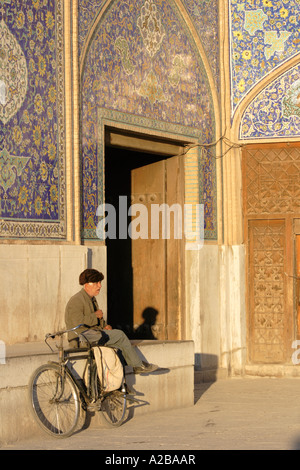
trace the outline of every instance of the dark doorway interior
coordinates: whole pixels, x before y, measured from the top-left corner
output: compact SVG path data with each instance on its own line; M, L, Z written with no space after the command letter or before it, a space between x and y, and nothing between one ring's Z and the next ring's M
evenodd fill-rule
M133 329L133 294L132 271L131 240L127 235L127 239L119 239L119 196L127 196L127 214L131 201L131 170L165 159L167 157L146 153L141 153L125 149L105 146L105 203L111 204L115 207L117 216L117 239L106 238L107 254L107 291L108 323L114 328L122 329L131 338L135 337ZM129 216L127 219L127 228L130 222ZM145 270L150 268L145 265Z

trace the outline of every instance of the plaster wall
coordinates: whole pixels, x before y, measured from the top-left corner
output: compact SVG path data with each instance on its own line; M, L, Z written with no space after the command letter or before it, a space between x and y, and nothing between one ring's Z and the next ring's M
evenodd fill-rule
M44 341L45 334L64 327L64 316L65 306L70 297L80 289L78 278L81 271L92 266L106 273L105 247L101 246L88 247L84 246L50 245L0 245L0 266L1 278L0 287L1 309L1 325L0 340L8 345L18 343ZM104 280L100 301L101 307L106 315L106 289Z
M187 336L193 340L195 345L195 367L199 370L226 369L229 374L242 374L245 366L246 338L245 295L245 249L243 245L231 246L205 245L200 251L186 251L186 282Z

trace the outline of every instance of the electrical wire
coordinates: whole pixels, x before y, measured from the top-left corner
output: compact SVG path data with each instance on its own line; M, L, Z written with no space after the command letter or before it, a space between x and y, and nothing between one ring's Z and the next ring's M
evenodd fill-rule
M245 144L241 144L235 143L231 141L227 137L223 136L222 135L219 139L211 143L205 144L198 143L194 144L188 144L184 146L184 151L180 154L178 154L178 156L182 156L186 155L188 151L194 148L199 147L202 149L208 149L212 147L215 147L218 143L222 142L229 147L222 155L214 157L213 155L213 158L218 159L224 158L224 157L231 149L236 148L241 148L245 146Z

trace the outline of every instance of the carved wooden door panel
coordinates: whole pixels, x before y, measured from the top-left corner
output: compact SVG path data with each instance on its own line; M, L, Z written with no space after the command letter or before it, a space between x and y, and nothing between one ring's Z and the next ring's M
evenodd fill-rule
M249 292L249 344L250 362L281 363L286 360L287 325L286 292L285 262L286 256L286 239L285 220L250 220L249 225L249 262L248 266Z
M245 232L248 240L247 268L248 278L248 359L252 362L279 363L291 363L291 344L295 337L295 328L298 322L298 332L300 325L300 311L296 319L295 303L296 285L294 281L296 271L295 255L294 248L296 247L299 274L300 247L296 235L300 233L299 221L294 227L300 215L300 181L299 177L300 165L300 143L289 143L250 144L243 149L243 184Z
M161 225L162 221L160 217L160 229L156 236L151 235L154 221L151 217L151 204L161 205L165 203L170 206L174 203L182 203L182 192L180 161L176 156L159 162L132 170L132 204L142 204L145 208L148 215L148 237L132 239L133 292L134 326L141 325L151 317L155 323L152 328L154 335L157 339L180 339L180 326L183 305L181 280L182 276L182 241L173 238L173 222L170 226L170 240L162 237Z

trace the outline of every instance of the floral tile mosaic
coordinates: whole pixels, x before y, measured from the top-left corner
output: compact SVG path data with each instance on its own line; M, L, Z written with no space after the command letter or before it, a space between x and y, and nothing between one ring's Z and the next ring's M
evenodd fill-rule
M217 91L220 92L220 79L219 60L220 54L219 45L219 4L218 0L205 0L201 1L197 0L183 0L182 2L188 13L200 39L208 59L212 72L214 78Z
M97 207L103 200L103 175L100 171L104 151L99 148L98 109L119 113L124 124L131 122L132 118L146 119L150 132L163 126L165 132L171 132L172 126L176 126L178 134L186 137L197 134L201 144L215 141L215 119L209 83L193 37L175 2L164 0L78 0L79 48L82 70L81 83L82 95L81 132L82 142L83 234L89 237L95 233ZM0 0L0 225L2 237L47 238L65 238L65 192L63 42L63 0ZM263 78L299 53L299 36L300 0L228 0L230 28L231 113L232 117L247 95ZM299 65L294 65L258 94L243 113L239 136L241 140L299 137ZM218 0L182 0L181 4L193 25L206 54L218 90L220 82L219 71ZM205 237L216 238L216 183L214 150L199 156L199 184L201 200L205 202L206 226ZM90 43L86 42L92 26L96 26L95 33Z
M300 0L230 0L230 29L231 51L231 111L233 115L248 92L263 78L279 66L299 53L300 38L299 34ZM275 115L271 119L275 119Z
M84 71L82 77L82 139L83 201L84 237L95 237L95 229L97 224L96 211L98 206L103 200L103 173L99 172L104 155L98 145L97 109L105 109L122 112L123 122L130 121L134 116L140 120L147 119L150 131L163 125L165 132L169 132L174 125L181 129L181 135L189 135L185 129L197 129L201 143L209 143L215 140L214 114L211 93L204 67L194 42L174 3L162 0L124 1L115 0L105 11L95 31L84 62ZM206 237L216 238L216 191L215 160L212 151L206 159L200 162L203 184L199 182L203 199L206 206Z
M0 185L0 202L1 236L24 237L40 237L61 238L65 235L64 216L64 135L62 45L63 36L62 23L62 1L46 0L0 0Z
M219 17L218 0L182 0L182 3L185 7L197 32L202 43L212 70L218 91L219 89L219 36L218 25ZM79 55L81 55L85 42L88 33L102 7L107 3L105 0L79 0Z
M79 56L81 56L87 35L101 9L101 7L107 2L104 0L78 0L78 15L79 43Z
M240 130L240 139L276 138L300 136L300 82L299 78L300 72L300 66L297 65L283 74L264 89L250 104L245 111L241 121Z

